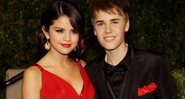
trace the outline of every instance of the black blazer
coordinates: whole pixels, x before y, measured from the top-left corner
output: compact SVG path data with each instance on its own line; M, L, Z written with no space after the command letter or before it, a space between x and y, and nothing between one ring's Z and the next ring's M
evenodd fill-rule
M177 92L176 83L174 79L171 74L171 70L169 68L169 63L165 57L163 55L154 53L147 52L135 49L131 47L130 50L131 52L130 57L131 61L129 65L129 69L124 80L123 91L121 94L121 99L178 99L177 96ZM94 87L95 91L95 99L112 99L114 98L110 97L110 93L106 84L106 82L103 69L102 68L104 64L104 57L100 58L102 59L98 59L92 62L88 63L85 69ZM156 88L153 88L152 84L156 85ZM143 94L142 91L146 91ZM139 88L141 89L139 91L138 87Z

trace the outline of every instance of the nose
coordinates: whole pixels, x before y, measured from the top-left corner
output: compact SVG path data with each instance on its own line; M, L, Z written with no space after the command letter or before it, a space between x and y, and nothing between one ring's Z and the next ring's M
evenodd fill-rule
M106 33L110 33L111 31L111 26L108 24L107 23L105 29Z
M70 33L65 33L64 37L64 41L70 41L71 39Z

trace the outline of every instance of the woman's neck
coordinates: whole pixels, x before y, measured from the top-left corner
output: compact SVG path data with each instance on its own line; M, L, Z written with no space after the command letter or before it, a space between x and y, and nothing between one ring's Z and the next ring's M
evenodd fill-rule
M68 56L69 55L63 55L57 52L49 51L48 51L46 55L42 58L40 62L42 62L42 64L44 64L46 66L68 66L67 63L68 65L71 60Z

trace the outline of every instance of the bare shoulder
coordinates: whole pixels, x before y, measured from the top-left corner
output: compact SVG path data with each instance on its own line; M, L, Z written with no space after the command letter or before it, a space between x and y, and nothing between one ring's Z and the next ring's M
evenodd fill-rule
M41 70L40 72L39 68L32 66L28 68L24 71L23 78L23 83L28 83L32 82L33 83L34 82L39 84L41 81Z
M39 94L41 87L41 81L42 83L41 78L41 73L39 69L39 68L32 66L28 68L24 71L24 72L22 84L22 95L23 99L41 99L39 98Z
M32 66L28 68L24 71L24 76L34 77L34 76L38 77L41 73L39 69L39 68Z
M86 66L86 62L84 60L80 59L80 60L82 67L85 67Z

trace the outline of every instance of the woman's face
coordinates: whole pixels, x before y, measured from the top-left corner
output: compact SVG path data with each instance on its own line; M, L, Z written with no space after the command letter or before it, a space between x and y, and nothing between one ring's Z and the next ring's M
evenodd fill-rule
M44 32L45 35L48 40L49 38L51 45L51 47L49 51L52 51L57 52L61 54L66 55L70 53L78 44L79 39L79 35L77 31L75 30L74 29L71 24L68 17L66 16L61 16L56 20L54 20L52 25L50 25L49 30L48 32Z

